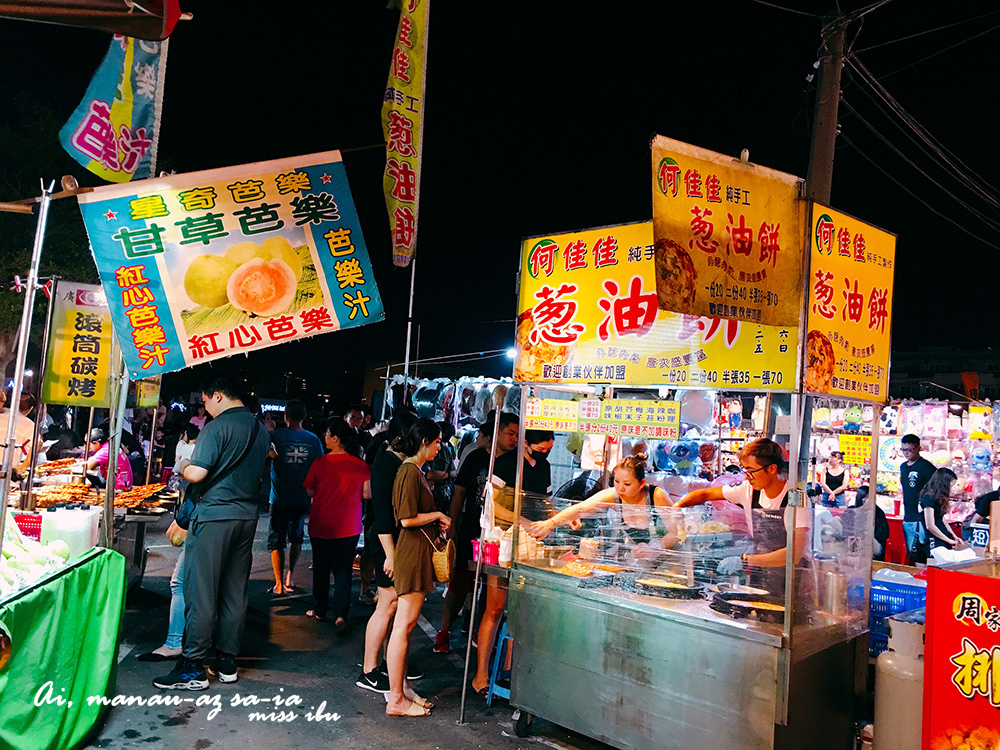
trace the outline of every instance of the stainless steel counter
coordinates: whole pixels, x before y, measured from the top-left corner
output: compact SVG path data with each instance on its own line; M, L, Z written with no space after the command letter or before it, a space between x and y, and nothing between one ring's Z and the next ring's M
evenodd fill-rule
M515 642L511 694L512 706L620 748L660 748L725 747L760 750L797 746L780 743L779 725L788 721L790 675L795 671L791 650L782 644L781 626L728 618L712 611L705 600L683 601L628 594L617 588L580 588L580 579L521 565L511 572L508 623ZM810 747L839 747L845 724L841 720L830 734L837 741L820 740ZM796 681L796 691L804 694L810 691L809 682ZM822 710L811 714L821 724Z

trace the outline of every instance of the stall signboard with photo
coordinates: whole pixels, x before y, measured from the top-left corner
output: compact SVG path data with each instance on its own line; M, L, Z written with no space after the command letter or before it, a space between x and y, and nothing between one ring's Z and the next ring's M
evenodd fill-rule
M793 391L796 385L798 326L776 327L741 321L668 312L657 308L652 223L645 222L530 238L523 241L516 343L515 380L522 382L607 383L614 385L656 385L734 390Z
M98 188L78 198L125 362L132 377L144 377L344 328L380 321L385 316L339 151L187 174L172 175L139 183Z
M806 365L806 390L812 393L842 396L860 400L884 402L888 394L888 387L895 251L895 236L823 205L813 203L810 235L811 257L807 312Z
M681 404L675 401L637 400L629 399L586 399L580 402L579 413L579 430L590 434L667 439L675 439L679 437Z
M838 445L839 449L843 454L843 463L850 465L862 466L866 466L870 463L871 447L871 437L867 435L847 434L842 434L838 436Z
M578 430L579 401L560 399L545 399L533 397L527 399L525 410L525 425L526 429L548 430L566 432L574 432Z
M112 337L112 321L103 288L99 285L57 280L52 295L52 314L41 394L42 403L90 407L108 407L110 403L110 380Z
M929 573L925 631L923 726L923 747L934 749L947 747L997 747L1000 742L1000 621L1000 579L930 567Z
M659 308L670 311L770 325L797 326L801 310L805 203L799 196L800 178L657 135L652 143L653 199L656 281Z

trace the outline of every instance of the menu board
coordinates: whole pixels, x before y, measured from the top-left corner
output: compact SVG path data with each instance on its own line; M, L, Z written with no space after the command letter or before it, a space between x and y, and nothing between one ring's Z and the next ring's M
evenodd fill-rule
M594 434L669 439L679 438L680 416L680 402L670 401L615 399L588 399L580 402L579 411L579 429L584 432Z
M579 402L565 399L552 399L528 398L525 410L525 429L534 429L571 432L578 431L578 416Z

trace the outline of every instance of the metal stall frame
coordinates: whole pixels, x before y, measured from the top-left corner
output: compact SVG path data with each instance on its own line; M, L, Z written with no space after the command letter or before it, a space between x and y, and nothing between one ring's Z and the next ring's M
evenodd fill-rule
M855 689L854 640L832 637L836 626L815 627L800 641L794 638L794 584L786 585L785 618L778 633L754 628L741 621L722 620L709 610L707 602L636 601L591 589L582 592L573 579L518 563L514 533L508 607L508 632L515 640L510 702L518 735L526 734L534 714L617 747L690 747L698 743L767 749L800 747L807 709L810 723L825 719L816 692L826 690L811 679L814 670L835 671L831 678L845 691ZM803 511L805 492L790 460L789 491L793 519L788 526L787 549L794 547L795 514ZM837 723L836 737L850 731L854 719L830 705L827 720ZM796 437L802 429L801 394L793 393L791 436ZM519 460L514 515L520 519L522 497ZM521 384L523 402L546 384ZM786 581L794 581L794 560L787 556ZM525 421L522 417L518 450L522 452ZM671 718L669 735L665 733L667 717ZM796 453L794 438L789 452Z

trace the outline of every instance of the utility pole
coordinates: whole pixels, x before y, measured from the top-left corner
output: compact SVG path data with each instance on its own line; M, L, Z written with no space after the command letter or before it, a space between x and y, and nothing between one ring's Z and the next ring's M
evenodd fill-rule
M834 155L837 128L841 73L843 67L846 20L841 14L831 13L825 16L822 34L824 53L820 59L813 133L807 179L807 198L830 205Z

